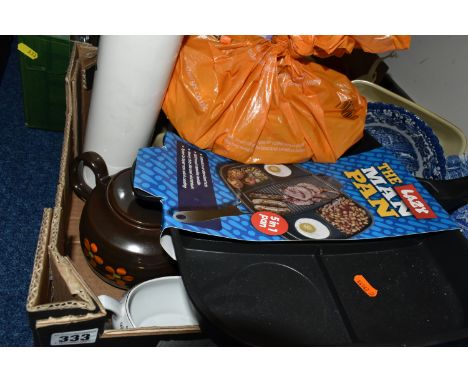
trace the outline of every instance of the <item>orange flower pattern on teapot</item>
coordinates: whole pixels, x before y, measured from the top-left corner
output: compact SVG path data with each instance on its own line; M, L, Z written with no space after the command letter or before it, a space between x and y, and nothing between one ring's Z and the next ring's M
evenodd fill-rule
M92 242L85 238L83 243L86 250L86 255L88 258L89 262L94 269L98 267L104 268L105 272L105 276L110 280L114 282L118 285L122 287L127 287L127 283L133 282L135 278L134 276L128 274L127 270L123 267L119 267L115 268L109 265L104 264L104 261L102 257L98 255L98 247L96 243Z

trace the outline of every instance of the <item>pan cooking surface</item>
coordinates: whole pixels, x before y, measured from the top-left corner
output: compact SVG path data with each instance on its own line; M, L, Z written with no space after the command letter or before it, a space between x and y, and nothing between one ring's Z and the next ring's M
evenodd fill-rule
M221 240L174 230L173 236L181 273L187 290L195 305L210 326L241 343L252 345L347 345L351 344L390 345L431 345L468 337L468 287L466 279L468 245L460 231L448 231L387 239L346 242L340 241L304 241L261 243ZM362 275L378 292L374 295L365 293L355 282L355 275ZM448 241L454 250L447 251Z

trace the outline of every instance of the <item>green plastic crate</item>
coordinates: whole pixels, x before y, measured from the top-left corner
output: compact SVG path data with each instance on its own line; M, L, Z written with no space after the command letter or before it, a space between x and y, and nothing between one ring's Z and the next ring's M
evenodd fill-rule
M37 58L33 59L19 51L24 105L25 123L27 127L60 131L64 129L66 108L65 89L65 78L73 43L68 39L50 36L18 36L18 44L23 43L37 54Z

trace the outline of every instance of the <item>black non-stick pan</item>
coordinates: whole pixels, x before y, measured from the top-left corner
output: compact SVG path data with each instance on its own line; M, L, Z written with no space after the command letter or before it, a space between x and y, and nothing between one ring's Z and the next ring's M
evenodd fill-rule
M269 243L241 242L198 235L185 231L173 230L172 234L180 272L190 298L203 318L202 329L214 340L220 343L270 346L392 345L433 345L468 337L468 280L465 273L468 268L468 242L457 230L389 239L346 242L289 242ZM378 294L367 293L356 283L356 276L362 276Z
M468 242L458 230L372 240L334 241L290 241L263 243L224 239L172 229L171 233L180 270L187 292L201 317L202 330L220 344L236 344L260 346L315 346L378 345L435 345L468 338ZM458 190L464 187L465 192L457 194L458 204L451 201L450 181L443 183L424 183L433 195L452 209L467 201L467 179L456 181ZM360 142L353 153L371 148L376 143L367 137L367 142Z

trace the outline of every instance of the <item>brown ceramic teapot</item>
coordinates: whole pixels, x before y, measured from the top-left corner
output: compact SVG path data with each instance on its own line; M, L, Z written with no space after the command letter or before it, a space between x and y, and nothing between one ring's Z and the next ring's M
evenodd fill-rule
M86 202L82 212L79 226L81 246L84 254L93 271L105 281L116 287L127 289L148 279L177 274L177 264L162 249L159 241L160 235L161 213L162 205L158 202L141 200L136 197L132 185L132 169L128 168L112 176L108 175L107 167L102 157L93 152L84 152L74 160L72 170L72 185L75 192L80 198ZM88 186L83 177L84 166L88 166L95 174L96 186L93 190Z

